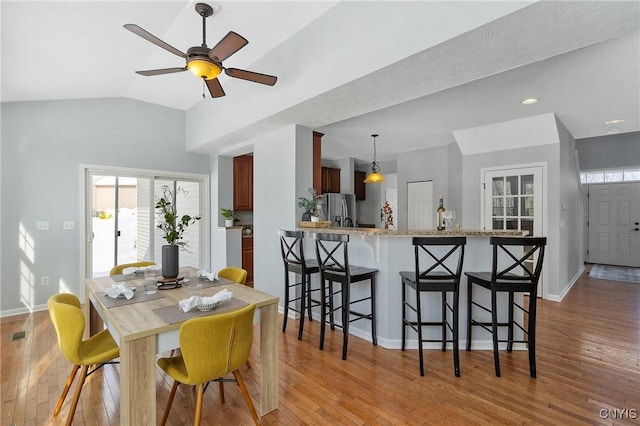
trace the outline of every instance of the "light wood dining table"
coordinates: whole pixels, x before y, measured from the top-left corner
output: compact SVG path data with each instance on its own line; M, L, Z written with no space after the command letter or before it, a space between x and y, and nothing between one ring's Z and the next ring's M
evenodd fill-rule
M85 317L89 320L85 331L85 338L107 327L120 349L120 425L156 425L156 354L179 347L179 328L183 322L168 324L152 310L174 304L178 310L178 302L191 296L185 286L174 289L157 291L161 298L109 308L105 305L103 292L116 283L110 276L85 279L85 286L88 303L84 304ZM225 288L233 292L233 297L247 303L255 303L260 323L260 360L259 367L260 375L260 403L258 410L262 416L278 408L278 331L277 319L278 297L260 291L228 280L219 279L223 285L202 289L203 296L210 296ZM123 282L130 286L138 286L136 293L143 292L143 278Z

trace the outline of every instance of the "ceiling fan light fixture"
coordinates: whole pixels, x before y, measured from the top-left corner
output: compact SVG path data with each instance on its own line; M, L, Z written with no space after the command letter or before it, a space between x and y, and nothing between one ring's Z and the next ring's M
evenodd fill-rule
M187 67L196 77L205 79L206 80L210 80L215 78L219 76L222 70L220 66L215 63L207 58L197 58L189 60Z
M374 145L374 155L371 169L371 173L365 178L364 183L381 183L385 181L384 176L380 172L380 168L377 162L376 157L376 139L378 136L378 134L372 134Z

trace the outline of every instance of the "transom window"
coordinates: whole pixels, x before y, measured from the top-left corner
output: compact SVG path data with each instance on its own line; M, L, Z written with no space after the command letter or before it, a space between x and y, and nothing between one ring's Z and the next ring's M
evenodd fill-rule
M627 168L625 169L593 170L582 172L580 174L581 183L585 184L594 183L606 183L621 182L640 181L640 168Z

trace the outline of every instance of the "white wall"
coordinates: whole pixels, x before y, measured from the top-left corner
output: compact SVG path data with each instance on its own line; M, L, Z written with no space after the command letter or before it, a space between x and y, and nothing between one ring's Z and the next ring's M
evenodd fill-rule
M79 240L79 226L83 208L80 204L80 163L157 170L202 173L209 173L208 156L185 153L185 115L182 111L122 98L6 103L1 104L2 192L2 266L0 288L2 295L0 305L1 316L42 308L50 296L63 290L78 294L82 282L80 262L83 245ZM36 221L50 221L50 231L36 231ZM75 221L76 229L72 231L62 231L62 221ZM40 286L41 277L47 275L50 279L50 286Z
M297 207L297 197L308 196L308 188L312 187L312 130L298 126L288 126L250 141L254 148L254 287L271 294L280 296L280 306L284 298L284 285L283 266L277 232L280 229L294 230L303 211Z

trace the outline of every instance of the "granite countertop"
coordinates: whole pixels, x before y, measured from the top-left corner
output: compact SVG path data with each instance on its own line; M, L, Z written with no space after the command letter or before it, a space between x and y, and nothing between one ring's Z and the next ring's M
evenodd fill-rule
M338 227L312 228L302 227L298 230L315 233L332 233L365 236L457 236L477 237L506 236L519 237L528 235L528 231L514 230L471 230L463 229L459 231L449 230L451 231L425 230L394 230L375 228L350 228Z

